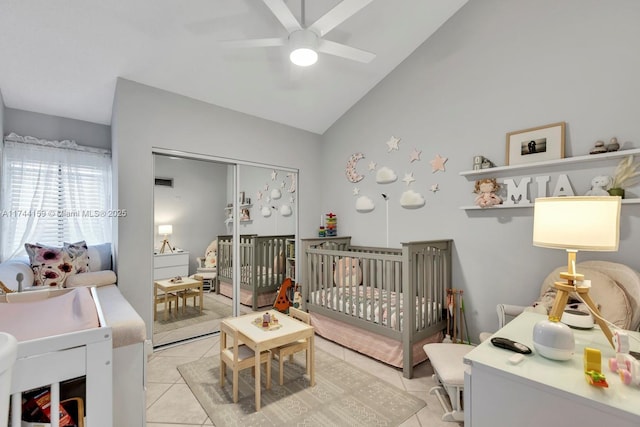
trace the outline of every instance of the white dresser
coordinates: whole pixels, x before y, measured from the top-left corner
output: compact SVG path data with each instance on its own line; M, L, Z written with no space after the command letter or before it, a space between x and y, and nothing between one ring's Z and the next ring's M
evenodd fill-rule
M154 280L171 278L177 276L187 277L189 274L189 252L176 252L170 253L156 254L154 256L154 267L153 278Z
M465 376L464 403L465 427L527 427L532 426L558 427L577 426L640 427L640 387L623 385L618 375L609 370L608 358L616 355L599 327L589 330L573 330L576 344L574 356L568 361L554 361L546 359L533 350L532 332L535 324L546 317L540 314L525 312L514 319L494 335L508 338L522 343L530 347L534 352L517 365L509 363L508 358L517 353L495 347L487 339L465 356L466 370ZM585 347L598 348L602 354L602 372L606 377L609 388L600 388L589 385L584 376L583 352ZM640 351L640 343L631 339L631 350ZM640 332L631 332L636 338L640 338Z

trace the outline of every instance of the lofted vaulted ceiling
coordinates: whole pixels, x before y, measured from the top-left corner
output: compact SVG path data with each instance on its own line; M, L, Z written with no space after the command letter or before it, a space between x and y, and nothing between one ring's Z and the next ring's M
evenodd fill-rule
M468 0L375 0L327 33L325 39L376 53L375 59L367 64L323 54L312 67L300 68L290 64L286 47L231 49L221 46L220 41L256 38L287 37L287 31L261 0L0 0L0 89L7 107L110 125L113 99L117 77L124 78L248 114L321 134L429 37ZM310 24L339 4L340 0L306 0L304 22ZM301 0L283 0L296 18L301 21Z

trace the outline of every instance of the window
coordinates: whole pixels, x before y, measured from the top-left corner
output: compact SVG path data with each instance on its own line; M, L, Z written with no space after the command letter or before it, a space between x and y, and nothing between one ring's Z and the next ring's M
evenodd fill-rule
M65 146L60 146L59 141L44 141L12 134L5 139L3 156L2 185L2 209L0 213L2 228L2 260L25 255L24 243L38 243L55 246L62 246L63 242L76 242L84 239L89 245L111 241L111 225L114 218L111 210L111 155L104 150L84 149L71 141L62 141Z

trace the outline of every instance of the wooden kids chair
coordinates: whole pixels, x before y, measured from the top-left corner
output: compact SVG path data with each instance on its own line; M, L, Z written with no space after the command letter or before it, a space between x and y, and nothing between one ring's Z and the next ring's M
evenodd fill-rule
M283 386L284 376L284 361L285 357L289 356L289 361L293 363L293 355L298 352L305 350L307 357L306 369L308 375L310 369L308 361L309 353L309 340L304 339L272 349L273 355L277 357L279 361L279 384ZM294 318L304 322L305 323L310 324L310 315L303 311L292 306L289 309L289 315Z
M248 347L240 342L237 329L223 322L220 325L221 331L227 336L223 335L220 344L220 385L224 388L226 371L226 366L229 366L233 372L233 402L237 404L238 398L238 393L239 371L249 368L255 368L255 353ZM271 351L267 350L262 352L260 356L260 364L266 364L266 388L271 389ZM229 345L229 338L233 339L233 344Z

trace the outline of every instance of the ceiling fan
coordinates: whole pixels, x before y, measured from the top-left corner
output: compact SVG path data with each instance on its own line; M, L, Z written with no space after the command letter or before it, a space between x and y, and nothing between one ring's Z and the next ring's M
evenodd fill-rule
M243 48L289 46L291 63L301 66L308 66L314 64L318 58L318 52L332 55L364 63L368 63L374 59L376 55L370 52L328 40L323 38L327 33L372 2L374 0L343 0L332 9L308 27L304 27L305 5L304 0L302 0L301 18L302 24L295 17L283 0L262 0L289 33L287 38L269 38L225 41L220 43L225 47L234 48Z

